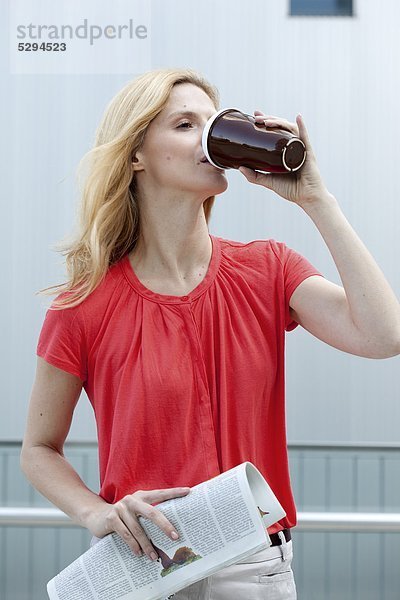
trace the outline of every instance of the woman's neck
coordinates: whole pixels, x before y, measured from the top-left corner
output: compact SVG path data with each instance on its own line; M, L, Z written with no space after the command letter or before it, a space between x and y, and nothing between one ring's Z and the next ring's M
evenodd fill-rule
M136 273L140 273L149 279L172 282L170 284L183 285L188 281L194 280L202 273L206 272L212 255L212 244L202 206L198 215L194 217L183 219L181 213L179 220L174 221L173 215L169 214L166 222L158 218L150 220L141 213L140 236L136 246L130 254L130 261Z

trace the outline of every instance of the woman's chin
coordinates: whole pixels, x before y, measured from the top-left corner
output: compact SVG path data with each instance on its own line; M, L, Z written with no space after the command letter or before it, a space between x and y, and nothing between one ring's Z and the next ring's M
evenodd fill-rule
M210 196L218 195L224 192L225 192L228 187L228 181L224 173L223 172L222 176L219 177L219 181L217 182L212 186L210 186L210 190L209 195Z

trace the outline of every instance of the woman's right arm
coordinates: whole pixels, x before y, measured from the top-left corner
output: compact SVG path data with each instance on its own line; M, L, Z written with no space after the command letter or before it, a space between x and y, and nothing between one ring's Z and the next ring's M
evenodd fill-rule
M174 528L162 513L151 504L187 494L191 488L173 488L161 490L139 491L125 497L115 504L109 504L87 487L64 456L63 448L71 423L74 410L82 390L82 383L79 378L53 366L38 356L36 375L31 396L26 430L21 455L21 466L24 473L35 488L68 515L74 522L87 528L94 536L101 537L115 531L128 543L133 551L140 556L142 551L152 558L151 554L158 556L137 519L139 515L151 520L165 532L170 538L175 539Z

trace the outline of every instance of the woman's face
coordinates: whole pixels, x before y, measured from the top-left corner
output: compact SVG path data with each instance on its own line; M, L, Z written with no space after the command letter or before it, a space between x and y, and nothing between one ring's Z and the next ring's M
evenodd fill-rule
M166 106L149 125L142 147L136 154L134 165L138 183L144 186L144 191L153 194L159 190L163 194L171 192L175 197L193 193L204 201L207 197L224 192L228 185L225 172L204 161L204 154L201 143L203 129L209 117L215 113L216 109L210 97L200 88L190 83L182 83L174 86Z

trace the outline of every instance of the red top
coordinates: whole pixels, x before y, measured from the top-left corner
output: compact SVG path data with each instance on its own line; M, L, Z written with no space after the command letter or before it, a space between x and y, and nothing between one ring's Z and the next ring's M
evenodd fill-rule
M205 279L185 297L163 295L150 291L137 279L127 256L110 268L102 283L77 307L59 311L47 310L36 353L53 365L81 378L95 412L98 430L101 495L110 504L139 489L155 489L179 486L193 486L246 461L252 462L265 477L287 513L287 517L269 529L269 534L296 524L296 516L289 478L285 426L284 387L284 351L285 331L297 327L289 313L289 300L296 287L306 278L319 273L307 260L281 243L271 240L259 240L243 243L210 236L214 249Z

